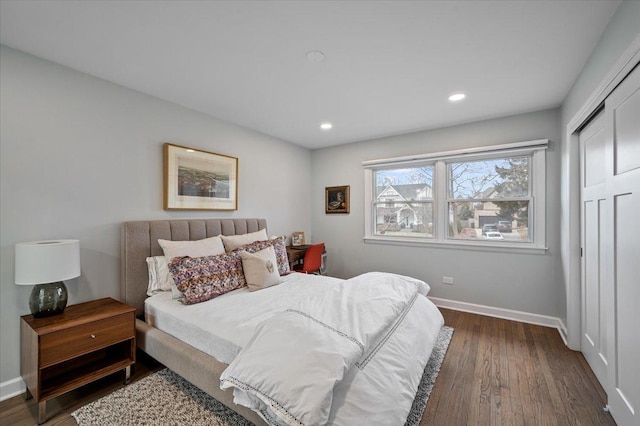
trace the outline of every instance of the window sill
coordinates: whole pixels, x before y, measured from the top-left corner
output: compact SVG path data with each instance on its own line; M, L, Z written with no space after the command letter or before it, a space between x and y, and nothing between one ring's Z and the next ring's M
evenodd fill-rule
M545 254L548 248L527 243L487 243L471 241L458 241L452 240L440 241L411 238L393 237L365 236L362 240L368 244L377 244L401 246L431 247L435 248L454 249L461 249L494 252L501 252L514 253L512 252L526 253Z

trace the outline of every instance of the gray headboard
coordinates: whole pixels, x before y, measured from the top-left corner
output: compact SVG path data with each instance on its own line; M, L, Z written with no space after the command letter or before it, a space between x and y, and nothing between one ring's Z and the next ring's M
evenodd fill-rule
M197 240L220 235L239 235L265 229L267 224L265 219L196 219L192 220L164 220L123 222L121 236L121 261L120 298L123 302L135 307L137 316L143 315L148 283L147 257L163 255L163 251L156 240L161 239L178 241L191 240Z

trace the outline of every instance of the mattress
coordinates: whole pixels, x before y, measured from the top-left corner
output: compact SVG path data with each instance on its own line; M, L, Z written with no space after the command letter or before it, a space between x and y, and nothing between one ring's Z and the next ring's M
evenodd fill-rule
M366 418L368 424L404 424L414 398L425 367L444 321L438 309L425 297L419 296L415 302L375 356L362 368L351 368L345 378L335 386L329 424L335 425L348 425L359 424ZM283 283L257 292L250 292L245 288L236 290L206 302L193 305L184 305L172 298L170 292L163 292L148 298L145 303L145 315L149 324L228 364L232 361L251 338L257 325L276 314L292 307L342 281L336 278L302 274L292 274L283 277ZM421 291L425 296L428 291L427 286Z
M324 286L343 281L336 278L294 273L284 276L281 284L259 291L251 292L245 287L225 294L205 302L191 305L184 305L177 300L172 299L171 292L160 292L146 299L145 304L145 319L147 323L179 339L227 364L231 363L241 349L252 336L256 326L276 313L281 312L322 291Z

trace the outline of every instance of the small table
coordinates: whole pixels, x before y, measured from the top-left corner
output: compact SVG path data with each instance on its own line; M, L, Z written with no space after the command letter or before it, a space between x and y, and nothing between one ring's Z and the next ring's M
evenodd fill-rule
M21 375L27 387L26 398L34 397L38 404L38 424L46 422L46 404L48 400L98 379L121 370L125 370L125 385L130 378L130 368L135 362L136 347L135 332L135 308L124 304L111 298L104 298L67 307L62 314L43 318L35 318L31 315L21 316Z

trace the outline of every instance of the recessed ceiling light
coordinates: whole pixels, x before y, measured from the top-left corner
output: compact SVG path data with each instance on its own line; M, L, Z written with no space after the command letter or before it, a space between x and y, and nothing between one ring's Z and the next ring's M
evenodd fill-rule
M324 130L328 130L332 129L333 125L330 123L329 122L325 122L320 125L320 128Z
M190 153L192 153L196 151L192 149L191 149L187 149L186 151Z
M464 99L465 99L466 95L463 93L457 93L452 95L448 97L448 100L453 102L460 101Z
M325 54L321 51L317 50L312 50L308 52L307 51L306 56L307 60L312 63L318 63L322 62L325 58Z

